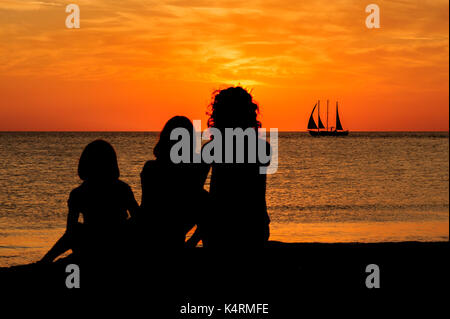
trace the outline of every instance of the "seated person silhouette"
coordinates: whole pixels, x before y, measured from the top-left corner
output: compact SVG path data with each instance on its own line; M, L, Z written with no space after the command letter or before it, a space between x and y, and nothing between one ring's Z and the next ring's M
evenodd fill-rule
M119 169L115 150L107 141L97 140L86 146L80 157L78 168L78 175L82 181L81 185L71 191L68 201L68 215L66 232L39 262L48 263L72 248L73 254L82 255L86 252L93 252L117 247L126 237L128 226L129 213L134 219L137 215L139 208L130 186L119 179ZM80 213L83 218L83 223L79 223Z
M222 163L214 162L210 165L212 169L210 187L210 203L205 215L206 220L202 232L204 247L233 248L253 248L264 247L269 237L269 225L270 221L267 210L265 197L266 189L266 175L260 173L260 167L270 165L268 163L263 164L258 161L257 150L258 146L256 146L256 161L249 161L249 138L246 138L244 145L245 158L242 164L236 161L237 142L235 142L231 150L225 147L226 143L222 140ZM270 144L258 138L258 129L261 125L257 118L259 110L251 95L241 87L231 87L220 91L216 91L211 106L210 117L208 121L208 126L219 130L223 140L226 136L226 128L234 129L238 128L255 130L255 144L265 148L266 155L270 149ZM233 163L224 162L228 151L233 151Z
M177 128L184 128L190 133L190 142L194 133L193 125L188 118L181 116L175 116L168 121L161 132L159 140L154 149L155 160L151 160L146 163L141 173L142 196L141 207L141 213L138 225L142 228L140 233L144 236L141 240L158 250L169 249L177 249L185 247L195 247L200 238L199 233L201 216L204 204L207 199L207 193L203 188L208 172L208 166L200 164L193 164L194 144L190 144L190 163L180 163L176 164L171 160L170 151L177 141L170 139L171 132ZM198 229L187 243L186 234L196 225Z

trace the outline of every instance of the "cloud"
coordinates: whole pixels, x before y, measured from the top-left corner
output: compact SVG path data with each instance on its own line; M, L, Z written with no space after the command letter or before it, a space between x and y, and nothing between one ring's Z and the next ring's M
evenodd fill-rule
M65 13L61 8L65 3L57 1L7 1L0 3L0 19L5 20L0 35L4 40L0 46L0 73L33 76L44 75L75 79L126 78L142 80L161 77L204 82L235 82L240 80L259 85L278 85L293 86L297 83L317 82L326 75L323 82L351 85L355 76L369 76L379 83L397 81L397 85L408 85L397 71L421 67L425 78L439 66L448 66L448 12L448 2L439 0L432 2L406 1L380 1L382 29L378 30L365 29L365 7L359 0L319 1L274 0L224 1L193 1L171 0L163 1L111 0L75 1L81 8L81 30L69 30L64 27Z
M0 10L24 11L41 9L43 7L60 7L64 5L63 3L59 2L36 1L30 1L22 0L24 1L12 0L3 0L0 4Z

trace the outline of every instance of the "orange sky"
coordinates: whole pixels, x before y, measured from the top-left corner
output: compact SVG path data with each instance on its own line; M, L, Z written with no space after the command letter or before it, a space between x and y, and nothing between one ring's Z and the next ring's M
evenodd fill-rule
M351 130L448 130L449 124L449 29L448 0L421 1L417 0L379 1L343 0L339 1L257 0L238 1L174 0L141 1L135 0L100 0L46 1L0 0L0 130L159 130L167 119L174 115L184 115L206 122L206 110L213 90L239 84L251 89L260 105L263 126L289 130L305 130L309 115L316 100L340 100L342 125ZM381 29L367 29L365 25L365 5L377 3L381 10ZM81 29L67 29L65 7L69 2L78 4L81 11Z

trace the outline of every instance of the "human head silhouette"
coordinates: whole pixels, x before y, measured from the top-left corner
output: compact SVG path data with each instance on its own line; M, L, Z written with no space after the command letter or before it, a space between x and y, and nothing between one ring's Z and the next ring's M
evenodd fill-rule
M162 130L160 134L159 140L154 148L153 152L157 160L170 161L170 153L172 146L176 144L178 140L171 140L170 136L173 130L177 128L182 128L186 129L190 133L191 139L194 133L194 128L192 123L187 117L183 116L174 116L166 123ZM191 146L191 152L192 150L192 144Z
M258 121L257 116L259 112L259 107L253 100L252 96L248 91L238 85L237 87L232 87L222 90L218 90L213 93L213 100L211 104L211 111L207 113L210 117L208 121L208 126L220 129L229 128L257 128L261 127L261 123Z
M120 175L116 153L111 144L103 140L95 140L87 145L83 151L80 158L78 168L78 176L84 181L96 180L109 181L118 179Z

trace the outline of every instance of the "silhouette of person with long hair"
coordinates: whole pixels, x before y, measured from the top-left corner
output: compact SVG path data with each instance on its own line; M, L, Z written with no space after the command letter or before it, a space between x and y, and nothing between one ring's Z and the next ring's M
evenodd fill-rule
M183 116L175 116L166 123L160 134L159 140L154 149L155 160L151 160L146 163L141 173L142 197L141 206L142 218L139 222L139 226L145 230L143 241L150 244L154 249L174 249L186 247L195 247L200 239L199 231L202 217L202 209L207 197L207 193L203 188L208 172L208 166L193 163L194 144L192 140L194 129L190 120ZM170 139L170 134L177 128L188 130L190 137L190 163L176 163L171 160L170 153L172 148L178 141ZM197 225L197 229L191 239L186 242L186 234ZM152 229L148 229L147 225L152 225Z
M259 167L268 165L268 163L261 164L257 159L254 163L249 160L249 138L244 143L245 160L241 163L236 161L236 142L231 150L225 147L225 140L222 140L222 163L212 163L212 169L210 185L210 208L206 215L208 220L203 230L204 241L205 247L219 247L248 248L263 247L269 238L269 226L270 220L268 215L265 196L266 190L266 175L260 174ZM226 128L234 129L239 128L243 130L249 129L255 131L255 144L265 148L266 155L270 150L269 143L258 138L258 129L261 125L257 118L259 111L258 105L254 102L251 94L241 87L231 87L214 93L209 114L208 126L219 130L223 139L225 139ZM224 162L227 156L226 151L234 154L232 163Z
M96 140L87 145L81 155L78 167L78 175L82 181L81 185L71 191L68 201L68 215L66 232L40 261L44 263L51 262L59 256L70 249L76 254L83 254L88 250L93 252L110 248L113 249L121 244L122 239L127 240L129 213L134 219L138 215L139 207L129 185L119 179L120 174L115 150L108 142L101 140ZM83 223L79 222L80 213L83 218Z

